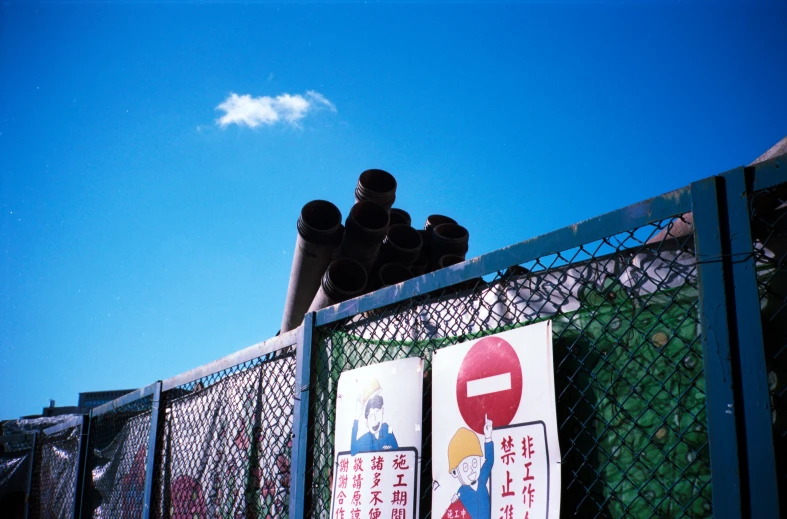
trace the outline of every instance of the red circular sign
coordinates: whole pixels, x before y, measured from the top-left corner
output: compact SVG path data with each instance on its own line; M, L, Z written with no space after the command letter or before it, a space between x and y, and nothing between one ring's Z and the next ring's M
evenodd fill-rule
M509 425L515 416L521 400L522 390L522 369L516 352L508 342L495 336L482 339L472 346L463 360L457 377L456 396L459 410L466 424L478 434L483 434L485 414L491 420L494 427Z

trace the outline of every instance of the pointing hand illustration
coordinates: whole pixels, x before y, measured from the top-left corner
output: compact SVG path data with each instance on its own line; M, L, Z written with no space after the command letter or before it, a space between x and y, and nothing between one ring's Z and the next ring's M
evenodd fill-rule
M491 441L492 435L492 431L493 425L491 420L489 419L487 414L485 414L484 436L487 441Z

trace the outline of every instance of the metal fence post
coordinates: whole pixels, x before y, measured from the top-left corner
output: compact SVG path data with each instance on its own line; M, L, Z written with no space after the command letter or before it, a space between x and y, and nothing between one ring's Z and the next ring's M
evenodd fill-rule
M151 509L152 489L154 477L156 450L158 427L158 420L160 412L160 398L162 385L162 381L157 381L154 390L151 411L150 431L147 454L143 503L143 519L150 519L151 513Z
M90 420L88 415L83 415L80 427L79 444L77 462L77 472L74 485L73 517L77 519L81 517L82 496L84 487L83 482L86 465L89 429Z
M30 498L32 490L34 465L37 441L39 433L35 432L32 435L32 445L30 453L28 480L27 489L25 497L24 515L24 519L28 519L29 515Z
M78 498L79 504L78 513L75 517L81 518L84 512L85 486L85 480L87 477L87 467L89 455L90 443L90 432L93 421L93 409L91 409L86 416L85 414L85 419L87 422L87 440L85 443L85 454L81 462L80 467L78 470L80 484L82 489Z
M751 517L766 519L779 517L779 502L770 398L760 305L757 283L749 207L749 189L744 167L724 174L729 232L729 254L733 283L735 322L735 335L733 339L737 346L740 363L740 382L745 430L745 449L747 465Z
M742 518L742 502L735 398L729 323L734 316L728 305L731 295L731 283L723 264L724 251L722 240L723 230L719 204L719 178L713 177L692 183L691 189L699 283L699 317L702 339L711 473L713 516L719 518Z
M311 358L313 345L314 313L307 313L297 333L294 417L293 422L293 436L290 487L290 511L289 515L291 519L303 519L305 515L306 475L308 440L309 405L311 367Z

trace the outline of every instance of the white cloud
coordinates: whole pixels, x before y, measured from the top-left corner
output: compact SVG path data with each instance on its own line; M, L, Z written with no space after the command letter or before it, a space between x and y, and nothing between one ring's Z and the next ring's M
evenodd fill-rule
M312 90L306 91L306 96L310 99L316 103L322 104L335 113L337 112L335 105L322 95L318 92Z
M232 93L220 104L215 108L225 113L216 122L220 127L225 128L231 124L244 125L253 128L263 125L273 125L280 122L284 122L296 126L310 112L324 107L336 113L335 105L318 92L309 90L304 95L283 93L275 97L265 96L257 97Z

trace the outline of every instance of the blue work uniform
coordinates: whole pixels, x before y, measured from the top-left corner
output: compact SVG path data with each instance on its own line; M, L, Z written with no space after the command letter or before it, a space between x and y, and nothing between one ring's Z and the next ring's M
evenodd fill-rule
M471 519L491 519L491 501L487 485L491 472L494 461L494 443L490 441L485 443L485 460L480 470L477 489L475 491L470 485L462 485L458 491L460 501L467 511Z
M359 438L356 439L358 432L358 420L354 420L352 430L351 453L353 456L360 452L369 452L394 449L398 449L398 444L393 434L389 431L389 427L387 423L382 423L380 428L379 435L376 439L372 432L368 432Z

